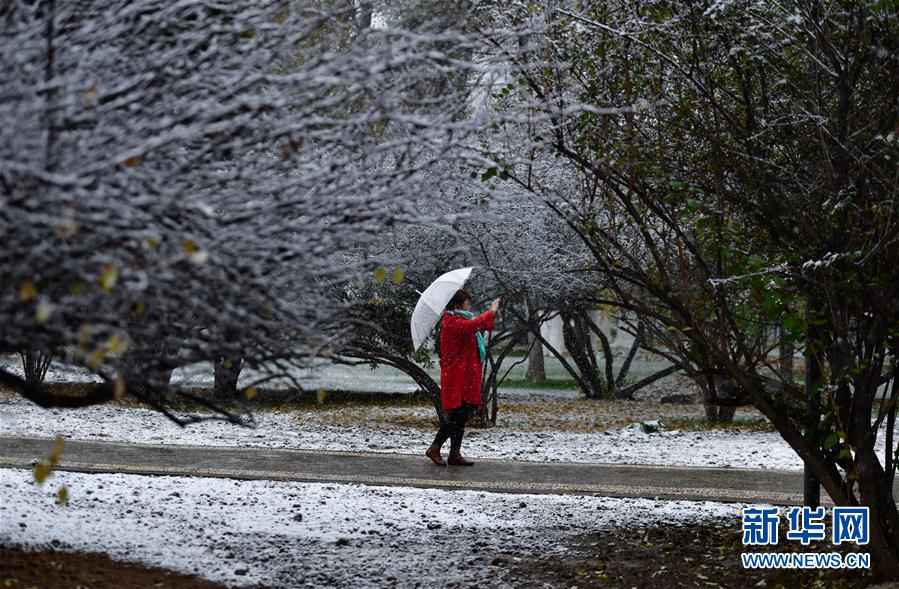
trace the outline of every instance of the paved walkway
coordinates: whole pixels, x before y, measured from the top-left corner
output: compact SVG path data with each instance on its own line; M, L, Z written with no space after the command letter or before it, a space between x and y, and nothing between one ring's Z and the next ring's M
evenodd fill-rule
M547 493L764 503L787 505L801 504L802 478L799 472L765 470L555 463L479 460L474 467L437 467L424 457L392 454L173 445L157 445L67 440L59 469L78 472L215 477L288 481L329 482L519 493ZM30 468L33 462L49 455L53 443L52 439L0 437L0 468Z

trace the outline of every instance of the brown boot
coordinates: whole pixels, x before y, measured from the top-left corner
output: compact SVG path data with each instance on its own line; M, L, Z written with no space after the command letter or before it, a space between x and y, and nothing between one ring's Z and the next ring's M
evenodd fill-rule
M425 453L426 456L431 459L434 464L440 466L446 466L447 464L443 459L440 452L440 449L432 446Z
M460 454L451 454L447 461L449 465L458 466L473 466L474 463L466 459Z

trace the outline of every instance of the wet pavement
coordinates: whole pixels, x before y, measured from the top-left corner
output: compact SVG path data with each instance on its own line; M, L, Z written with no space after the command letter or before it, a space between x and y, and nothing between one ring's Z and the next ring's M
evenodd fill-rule
M438 467L423 456L393 454L173 445L157 445L67 440L58 470L92 473L115 473L155 475L218 477L235 479L322 482L475 490L510 493L540 493L697 500L798 505L802 503L802 478L799 472L726 468L701 468L627 465L480 460L472 467ZM54 443L53 439L0 437L0 468L30 468L35 462L48 456Z

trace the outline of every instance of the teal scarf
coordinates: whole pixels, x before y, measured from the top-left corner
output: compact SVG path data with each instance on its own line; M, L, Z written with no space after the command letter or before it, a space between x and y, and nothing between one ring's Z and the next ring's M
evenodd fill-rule
M487 340L487 335L483 332L477 331L475 334L481 364L483 364L486 358ZM476 316L472 312L459 309L459 310L448 311L450 314L454 314L462 317L468 320L473 320Z

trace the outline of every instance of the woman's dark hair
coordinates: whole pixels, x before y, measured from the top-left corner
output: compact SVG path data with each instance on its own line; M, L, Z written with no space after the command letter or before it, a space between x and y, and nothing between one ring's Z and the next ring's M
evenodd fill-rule
M464 305L465 301L471 301L472 297L470 293L464 289L460 289L455 293L451 299L448 304L448 309L452 310L461 308Z

